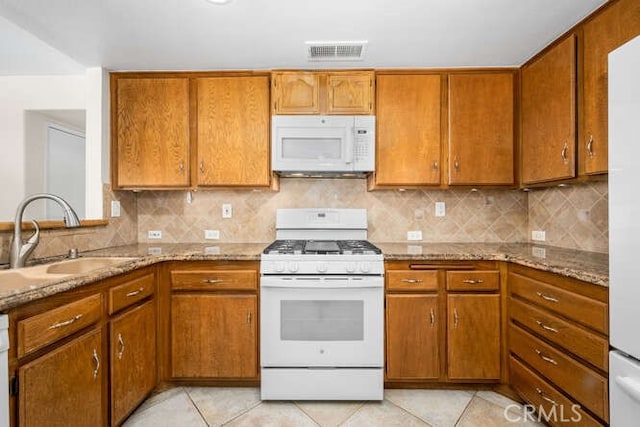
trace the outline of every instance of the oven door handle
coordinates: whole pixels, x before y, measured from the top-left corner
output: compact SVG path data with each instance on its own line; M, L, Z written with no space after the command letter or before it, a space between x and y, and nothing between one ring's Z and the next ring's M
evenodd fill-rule
M334 284L328 284L320 282L306 283L301 283L297 283L285 284L261 284L261 289L336 289L340 290L349 289L380 289L384 286L374 284L366 285L364 284L360 285L346 284L342 286Z

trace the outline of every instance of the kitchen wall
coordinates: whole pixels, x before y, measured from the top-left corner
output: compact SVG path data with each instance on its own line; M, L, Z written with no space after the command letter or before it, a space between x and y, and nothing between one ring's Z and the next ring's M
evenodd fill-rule
M599 252L608 252L608 186L606 181L600 182L571 185L566 187L552 187L528 192L528 235L530 238L532 230L542 230L546 232L546 244L563 247Z
M375 241L404 242L408 230L422 230L424 241L491 242L512 242L525 240L527 235L527 194L521 191L483 190L475 192L468 190L428 191L420 190L367 192L364 179L282 179L280 192L224 191L194 191L192 203L187 202L187 192L144 192L138 194L138 242L154 242L147 239L148 230L161 230L163 234L162 242L204 242L204 229L219 229L222 242L269 242L275 238L275 208L322 207L367 208L369 220L369 239ZM221 206L224 202L233 205L233 219L221 219ZM434 217L434 204L438 200L446 203L446 217Z

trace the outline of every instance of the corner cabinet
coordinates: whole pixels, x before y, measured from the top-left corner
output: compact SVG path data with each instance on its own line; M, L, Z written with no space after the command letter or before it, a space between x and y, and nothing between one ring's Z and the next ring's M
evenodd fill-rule
M271 93L272 97L272 114L277 115L320 114L338 115L342 114L355 115L369 115L374 114L374 84L375 80L373 71L354 71L307 72L303 71L276 71L272 73Z
M111 78L112 96L111 100L112 146L112 182L115 189L124 188L186 188L189 184L189 79L185 77L124 77L112 73Z
M521 78L522 113L521 134L521 181L523 185L534 184L563 179L575 178L576 172L576 36L572 34L523 67Z
M270 185L270 147L269 76L240 76L238 77L209 77L196 79L197 97L197 164L195 181L199 187L224 186L237 186L262 187Z
M258 349L257 328L258 316L257 291L259 266L257 262L220 262L206 263L177 263L171 265L169 274L171 283L170 308L170 377L174 379L196 378L230 380L258 380Z
M376 155L376 169L373 179L373 187L379 188L404 186L411 187L441 185L441 148L442 140L441 117L442 82L443 78L440 74L388 74L378 73L376 79L377 103L376 124L377 128Z
M640 3L636 0L621 0L610 2L609 6L587 22L583 27L583 122L579 139L580 173L587 175L606 173L608 169L608 72L608 54L612 51L640 33Z

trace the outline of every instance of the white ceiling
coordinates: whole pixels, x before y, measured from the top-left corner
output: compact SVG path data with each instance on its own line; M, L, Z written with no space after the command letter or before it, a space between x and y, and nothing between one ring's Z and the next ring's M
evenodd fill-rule
M69 57L70 64L77 63L84 67L100 66L113 70L198 70L296 68L361 68L518 66L607 0L234 0L226 6L213 5L202 0L0 0L0 14ZM304 41L366 40L370 43L365 60L337 63L307 62ZM6 48L7 37L0 39L0 52L20 50L14 37L11 50ZM5 24L0 19L0 37Z

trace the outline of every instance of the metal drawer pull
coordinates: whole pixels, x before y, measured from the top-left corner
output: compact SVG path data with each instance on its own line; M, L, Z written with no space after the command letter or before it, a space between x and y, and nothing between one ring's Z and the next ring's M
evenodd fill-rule
M223 279L206 279L202 280L202 283L213 284L215 284L220 283L224 281Z
M182 160L179 164L179 169L181 173L184 173L185 168L184 163Z
M125 295L128 297L132 297L137 295L144 291L144 288L142 287L137 290L129 292Z
M538 395L540 395L541 398L555 406L558 406L558 403L554 401L554 400L550 398L545 396L543 391L538 388L536 388L536 391Z
M558 365L558 364L555 360L550 357L544 355L540 350L536 349L535 350L535 351L542 360L544 360L544 361L554 365Z
M433 165L433 169L436 170L438 169L438 161L436 160L434 160Z
M590 135L586 148L587 148L588 154L590 159L593 159L594 155L592 148L594 140L594 139L593 135Z
M205 171L204 167L204 163L202 160L200 163L200 170L203 174Z
M402 279L401 282L413 284L420 283L423 281L420 279Z
M71 319L57 323L54 324L49 327L49 329L56 329L67 326L75 322L84 316L82 314L78 314L71 318Z
M119 360L121 360L123 356L124 348L125 350L125 345L121 334L119 332L118 336L118 340L119 350L117 356Z
M454 315L454 328L457 328L458 326L458 322L459 318L458 314L457 309L454 308L453 317Z
M484 281L481 279L466 279L462 281L464 282L462 283L469 284L482 284Z
M247 317L247 323L249 327L251 327L252 319L252 314L251 310L248 310Z
M454 168L456 172L458 172L460 167L459 161L456 155L454 158Z
M100 360L96 349L93 349L93 358L95 362L95 368L93 372L93 379L95 380L97 378L100 366Z
M568 164L568 160L567 155L568 146L566 142L565 142L562 149L561 153L561 157L563 161L564 164Z
M558 303L559 301L557 298L550 296L544 294L540 292L536 292L536 296L537 295L541 298L547 301Z
M559 333L559 330L556 329L550 326L546 325L542 322L538 320L534 321L542 328L548 331L554 332L555 333Z
M430 327L433 328L435 324L435 313L433 308L431 308L430 311Z

